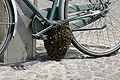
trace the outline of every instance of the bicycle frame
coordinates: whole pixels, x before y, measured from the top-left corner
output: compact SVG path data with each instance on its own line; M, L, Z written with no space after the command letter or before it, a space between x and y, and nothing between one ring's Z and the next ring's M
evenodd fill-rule
M47 28L44 26L46 25L40 26L39 27L41 27L41 29L40 30L36 30L39 28L38 27L36 27L38 28L35 30L37 34L35 35L39 35L44 33L54 27L53 24L54 24L52 20L53 20L57 7L58 0L49 0L53 2L49 17L50 18L48 18L41 13L33 3L29 0L23 0L27 5L35 14L36 15L38 16L36 17L35 17L33 21L36 21L32 23L36 25L36 26L40 25L39 24L41 25L41 22L46 23L44 24L51 25ZM85 19L84 22L80 22L81 26L81 27L91 23L92 22L93 22L101 17L97 17L96 19L94 18L93 20L93 16L102 14L104 12L101 11L102 12L97 11L99 12L96 12L92 14L84 15L74 16L68 19L62 20L63 21L69 22L72 21L85 18L89 18L87 19ZM83 5L80 5L78 6L84 9L86 8L86 11L88 9L92 9L94 7L93 4L87 4ZM99 0L102 5L103 5L102 1L100 0ZM75 6L70 6L73 7ZM34 23L38 23L36 24ZM88 7L89 6L91 7ZM84 23L85 22L87 23Z
M54 24L52 20L53 20L56 10L57 6L58 0L49 0L53 2L51 10L50 11L49 10L50 14L48 18L45 16L43 16L45 15L41 13L33 3L29 0L23 0L27 5L35 14L36 15L33 19L33 22L32 22L36 29L35 28L35 31L33 27L33 31L38 34L33 34L33 36L41 36L42 35L49 30L54 27L53 23ZM46 29L46 26L50 26L48 27Z

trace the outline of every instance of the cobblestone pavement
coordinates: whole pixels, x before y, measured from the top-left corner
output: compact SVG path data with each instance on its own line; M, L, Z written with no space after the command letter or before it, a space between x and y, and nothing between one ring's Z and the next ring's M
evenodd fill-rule
M38 55L36 59L28 62L21 63L17 63L14 65L3 66L2 64L0 67L0 80L120 80L120 56L119 52L118 54L107 57L94 58L89 56L85 55L82 53L78 51L71 45L71 46L68 52L69 54L66 58L61 60L62 61L57 61L50 59L47 55L43 45L43 43L40 39L40 41L37 41L37 51ZM48 4L47 2L46 4Z
M120 78L120 54L118 54L108 57L94 58L90 57L78 52L75 48L71 46L70 50L67 52L70 54L78 53L82 55L78 56L73 55L69 55L64 59L63 59L60 61L56 61L49 58L46 54L46 52L44 48L43 43L42 41L37 41L37 51L38 55L36 59L32 61L23 63L19 63L14 66L15 65L7 66L0 66L0 80L119 80Z

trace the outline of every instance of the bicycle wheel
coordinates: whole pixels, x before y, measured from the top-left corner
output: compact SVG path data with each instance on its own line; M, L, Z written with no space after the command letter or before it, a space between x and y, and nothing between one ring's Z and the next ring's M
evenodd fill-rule
M119 28L120 22L120 0L108 0L111 1L111 2L108 7L108 11L104 16L89 24L84 26L85 27L81 27L80 23L81 19L70 22L69 24L72 30L77 29L81 29L81 31L73 31L73 37L72 42L73 44L76 48L84 53L89 55L98 57L99 56L104 56L109 55L113 53L119 49L120 47L120 26ZM89 1L91 0L65 0L64 5L64 18L66 18L70 19L68 18L75 15L73 14L82 15L82 11L88 10L87 7L92 7L90 6L85 7L81 9L79 8L82 8L78 5L89 4L93 4ZM91 9L95 9L95 6L91 8ZM104 0L103 0L104 2L106 1ZM73 6L73 7L70 6L74 5ZM99 9L98 7L97 9ZM62 12L61 14L63 14ZM95 17L94 15L93 17ZM82 20L84 20L83 18ZM98 1L100 0L97 0ZM75 12L76 11L78 12Z
M0 56L3 54L8 44L11 39L13 32L13 28L15 28L11 25L9 24L12 23L13 19L12 21L12 13L9 2L11 0L0 0Z

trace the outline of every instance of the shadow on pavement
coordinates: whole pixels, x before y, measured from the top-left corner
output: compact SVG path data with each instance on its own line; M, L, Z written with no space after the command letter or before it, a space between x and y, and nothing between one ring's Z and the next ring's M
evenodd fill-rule
M73 49L69 49L69 50L65 58L63 59L93 59L100 58L102 57L97 57L91 56L84 54L81 52ZM42 53L37 53L37 54L35 59L40 61L41 62L49 61L50 60L59 61L61 60L56 60L49 57L46 52ZM116 52L112 54L107 56L103 56L103 57L107 57L114 56L119 53L118 52L117 50Z
M1 64L0 62L0 66L10 66L12 69L17 70L26 70L27 68L25 67L30 66L31 66L36 64L40 62L53 61L59 62L63 59L60 60L56 60L49 57L45 51L41 53L37 53L36 57L34 59L22 62L15 63L9 64ZM79 51L73 49L69 49L68 53L64 59L72 59L72 60L76 59L80 60L78 59L93 59L100 58L102 57L97 57L89 56L84 54ZM109 56L104 56L107 57L114 56L119 53L118 52L117 50L115 53Z

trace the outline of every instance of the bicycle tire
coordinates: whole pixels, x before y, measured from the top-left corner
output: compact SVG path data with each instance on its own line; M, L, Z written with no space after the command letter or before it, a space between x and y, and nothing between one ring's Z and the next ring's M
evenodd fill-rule
M11 40L14 29L14 26L10 24L4 24L5 23L12 23L13 22L13 18L12 7L11 9L12 4L10 0L0 0L0 4L1 8L0 6L1 10L0 8L0 14L2 18L1 17L0 22L3 22L3 24L1 24L0 25L1 30L0 28L1 32L0 30L1 33L0 34L0 55L1 57L4 53L8 45Z
M109 10L112 5L112 9L107 13L109 14L106 14L105 18L103 17L104 19L102 20L106 19L106 23L104 24L108 25L107 28L103 29L105 30L101 30L98 32L102 31L100 32L104 34L101 36L108 38L106 39L110 39L106 41L101 39L100 41L104 41L104 45L102 46L98 45L101 43L97 43L93 45L94 44L87 44L87 42L85 42L84 41L88 39L89 36L82 36L82 37L78 38L79 37L80 33L79 35L80 32L81 34L82 35L82 31L81 33L80 31L78 32L78 34L73 32L73 36L72 43L78 50L88 55L98 57L111 55L112 54L118 50L119 50L120 46L119 33L119 27L118 27L120 23L119 21L120 17L119 14L115 15L114 16L116 17L113 17L113 14L116 14L112 11L115 9L115 11L119 11L119 5L120 2L115 2L114 0L113 4L110 5ZM65 0L64 5L64 13L61 13L62 15L64 14L64 19L68 18L68 12L69 14L68 9L69 1L71 0ZM96 47L100 49L101 48L106 48L102 50L102 49L98 51L97 50L93 48L93 49L89 47ZM92 33L87 32L89 33L85 32L87 31L83 31L84 34L88 35L91 34L93 36ZM109 23L108 24L107 19L109 20L110 18L111 23ZM107 31L108 29L110 34L111 32L111 35L108 35L108 31ZM111 43L115 40L117 42L113 42L116 44ZM74 4L74 1L76 0L73 0L72 4ZM80 41L80 39L84 39L85 40ZM116 24L112 23L116 21ZM83 2L84 4L84 1L81 1L81 3ZM77 4L79 3L77 0ZM87 2L85 3L89 3L91 2ZM92 39L91 38L91 42L93 38L94 39L93 37ZM110 44L110 40L112 40L111 42ZM112 15L112 17L109 16ZM100 23L99 20L98 23ZM114 20L113 22L111 21ZM90 41L89 39L88 42ZM116 10L117 8L118 10ZM106 30L106 34L105 32ZM76 36L77 34L78 36ZM112 38L111 36L112 34ZM85 37L85 39L83 38ZM84 43L82 43L83 41ZM75 3L76 5L76 2ZM116 8L113 8L114 7ZM102 23L103 25L103 22ZM94 42L94 40L93 41Z

